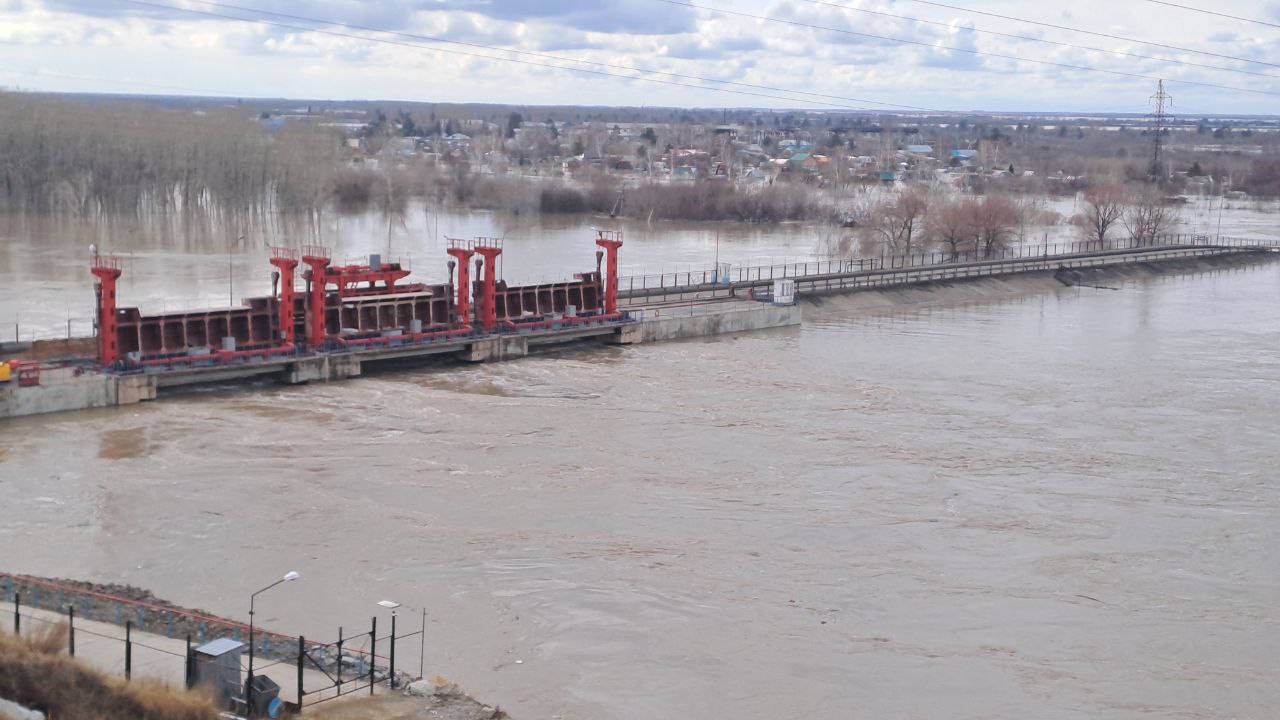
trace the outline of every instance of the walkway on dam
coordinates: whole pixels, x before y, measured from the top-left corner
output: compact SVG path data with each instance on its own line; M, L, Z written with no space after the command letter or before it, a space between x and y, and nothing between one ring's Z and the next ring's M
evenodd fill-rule
M1229 254L1280 251L1280 241L1183 235L1164 237L1153 243L1132 241L1080 242L1014 247L987 253L957 253L941 252L734 268L653 275L619 277L619 304L631 307L747 296L752 290L769 290L777 279L792 279L798 294L842 292L1028 272L1160 261Z

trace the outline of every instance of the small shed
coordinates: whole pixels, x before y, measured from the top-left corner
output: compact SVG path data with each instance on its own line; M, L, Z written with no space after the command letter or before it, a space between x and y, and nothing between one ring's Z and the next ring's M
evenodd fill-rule
M195 671L194 676L196 686L212 687L216 705L220 707L230 707L234 698L242 696L241 657L246 646L242 642L229 638L220 638L201 645L194 650Z

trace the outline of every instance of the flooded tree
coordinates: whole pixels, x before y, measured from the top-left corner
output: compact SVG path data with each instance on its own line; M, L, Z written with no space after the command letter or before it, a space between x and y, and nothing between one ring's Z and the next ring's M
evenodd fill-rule
M1130 194L1124 187L1116 184L1107 184L1092 188L1084 193L1085 208L1083 214L1082 225L1088 239L1105 242L1110 231L1122 218L1130 199Z
M929 197L922 188L911 188L891 198L885 198L871 207L864 222L864 231L873 239L878 241L889 250L896 253L909 254L923 247L922 230L926 214L929 208Z
M1122 221L1129 233L1131 238L1141 244L1152 244L1162 235L1169 233L1179 220L1177 209L1166 203L1162 195L1153 188L1134 196L1133 204L1129 206L1123 216Z
M979 250L988 257L993 255L994 251L1009 246L1016 235L1016 231L1020 221L1020 214L1017 204L1005 195L989 195L979 202L974 202L972 209L972 227L975 240Z
M116 102L90 105L73 99L0 92L0 210L72 215L93 218L109 216L145 219L174 215L200 216L214 223L257 223L276 213L311 213L328 201L323 190L338 165L339 138L330 131L302 126L272 134L254 114L233 110L176 111L140 103Z
M933 242L945 248L953 261L959 259L961 253L970 252L976 249L977 239L977 230L975 226L975 211L977 202L969 197L955 197L935 204L929 213L926 224L927 235Z

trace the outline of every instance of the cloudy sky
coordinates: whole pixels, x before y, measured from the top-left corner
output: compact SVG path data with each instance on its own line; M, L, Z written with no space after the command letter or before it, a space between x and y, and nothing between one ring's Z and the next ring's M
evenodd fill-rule
M1069 0L1055 3L1021 0L469 0L0 0L0 87L36 90L312 98L563 104L761 107L1114 112L1147 112L1156 77L1167 80L1175 111L1197 115L1233 113L1280 114L1280 0L1178 0L1178 4L1249 18L1251 22L1161 5L1151 0ZM1073 69L1063 65L1103 68L1111 73Z

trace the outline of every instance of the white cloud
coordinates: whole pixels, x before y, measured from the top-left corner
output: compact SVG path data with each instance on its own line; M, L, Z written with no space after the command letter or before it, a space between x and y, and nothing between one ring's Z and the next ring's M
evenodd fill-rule
M551 58L496 52L485 46L760 85L942 109L998 109L1144 112L1153 82L987 57L966 50L1109 68L1166 79L1181 112L1280 112L1280 97L1179 84L1190 80L1280 92L1280 81L982 34L988 30L1258 71L1265 66L1077 34L900 0L788 0L763 7L757 0L707 0L707 4L776 20L729 15L653 0L225 0L229 3L303 18L264 17L276 25L189 14L115 0L0 0L0 83L44 90L140 92L149 86L236 95L535 103L639 104L685 106L763 105L804 107L798 102L673 87L542 67L566 64ZM1067 11L1017 0L973 0L971 8L1268 61L1280 56L1280 37L1227 19L1112 0L1076 0ZM1214 9L1244 16L1280 16L1280 1L1261 7L1248 0L1222 0ZM398 32L371 43L362 31L321 24L330 34L297 29L309 25L309 17ZM938 22L932 25L844 10L832 5L856 3L863 8ZM250 15L194 0L154 1L229 15ZM433 44L407 35L449 39L469 46ZM475 55L518 57L522 64L484 58ZM596 72L628 74L594 65Z

